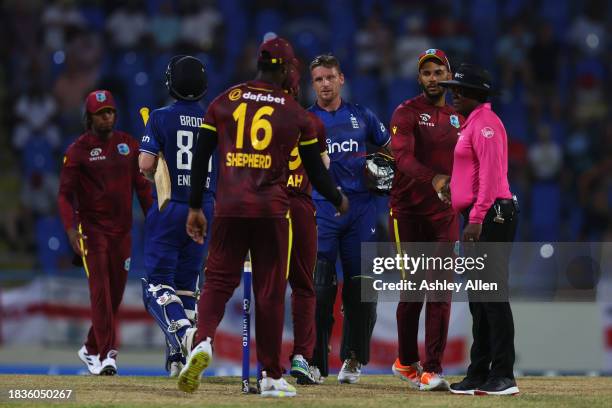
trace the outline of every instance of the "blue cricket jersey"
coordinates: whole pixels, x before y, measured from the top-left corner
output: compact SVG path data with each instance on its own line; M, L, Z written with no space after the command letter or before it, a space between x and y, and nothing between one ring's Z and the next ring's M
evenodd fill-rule
M202 124L205 111L197 101L183 101L179 100L167 106L152 111L140 144L140 151L149 153L158 156L159 152L163 152L168 168L172 185L171 190L171 201L185 203L189 202L191 167L199 129ZM204 201L213 197L216 190L217 156L215 152L209 163L209 172L205 187ZM156 199L156 189L153 193Z
M331 163L329 169L335 181L345 194L349 195L369 192L366 186L364 177L365 157L367 153L366 141L379 147L389 144L390 136L386 128L371 110L362 106L342 101L339 109L330 113L315 104L308 109L318 116L324 123L327 135L328 152ZM316 200L326 200L313 188L312 197Z

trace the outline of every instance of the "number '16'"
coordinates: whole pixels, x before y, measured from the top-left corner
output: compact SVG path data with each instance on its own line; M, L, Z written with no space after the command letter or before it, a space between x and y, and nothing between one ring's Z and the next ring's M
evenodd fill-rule
M272 137L272 126L269 120L265 119L264 116L270 116L274 112L274 108L266 105L257 110L252 119L250 129L250 137L253 148L257 150L263 150L267 148L271 141ZM243 102L234 110L233 115L234 120L237 122L237 128L236 149L243 149L244 140L245 118L246 118L247 102ZM258 134L260 130L263 130L263 138L259 139Z

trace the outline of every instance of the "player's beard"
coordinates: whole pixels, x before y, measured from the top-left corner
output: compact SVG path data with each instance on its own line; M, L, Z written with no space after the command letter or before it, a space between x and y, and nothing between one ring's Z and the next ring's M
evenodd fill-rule
M105 124L97 126L92 129L96 135L104 139L109 138L111 135L113 131L114 123L112 123L109 125Z
M435 92L433 93L432 94L426 86L421 86L423 91L423 92L428 99L433 102L437 102L445 98L445 92L444 88L443 88L438 85Z

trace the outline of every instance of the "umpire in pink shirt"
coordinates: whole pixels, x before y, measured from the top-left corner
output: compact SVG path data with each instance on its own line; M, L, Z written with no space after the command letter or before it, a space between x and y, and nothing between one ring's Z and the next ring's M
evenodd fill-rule
M456 144L450 186L450 199L453 209L464 216L465 225L462 237L463 241L510 242L514 240L517 223L518 206L510 191L507 176L508 156L507 135L501 120L492 110L488 99L494 93L489 73L481 68L468 64L462 64L455 73L453 80L439 82L452 90L454 108L467 118L460 129L460 135ZM473 342L470 354L471 363L466 376L461 382L450 384L451 392L459 394L498 395L513 395L519 392L512 372L515 359L513 315L507 297L509 245L495 245L496 259L489 265L486 272L496 276L502 287L503 301L489 302L477 301L471 295L469 307L473 320Z

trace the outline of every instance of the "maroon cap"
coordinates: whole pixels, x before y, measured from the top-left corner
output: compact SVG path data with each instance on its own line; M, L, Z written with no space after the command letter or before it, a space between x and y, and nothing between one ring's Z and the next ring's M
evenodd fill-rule
M266 41L261 44L258 51L258 62L266 62L274 64L280 64L291 61L295 59L293 49L290 43L286 40L279 37L274 38Z
M86 111L92 114L97 112L105 108L110 108L116 111L116 107L114 99L111 93L107 90L97 90L92 92L87 96L86 101Z
M299 69L300 69L299 64L296 59L293 59L288 66L287 77L283 87L287 92L292 93L296 98L299 91L299 87L301 75Z
M442 50L436 49L428 49L419 55L418 62L418 69L420 69L421 65L428 60L433 59L437 60L447 67L450 72L450 64L446 55Z

